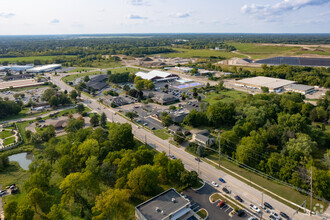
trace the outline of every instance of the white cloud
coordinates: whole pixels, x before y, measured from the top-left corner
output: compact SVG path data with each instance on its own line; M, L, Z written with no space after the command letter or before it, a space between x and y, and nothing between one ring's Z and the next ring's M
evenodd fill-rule
M149 19L147 17L143 17L138 15L130 14L129 16L128 14L128 19Z
M249 14L254 16L259 19L264 20L269 20L269 21L273 20L277 18L281 15L286 12L298 10L305 7L310 6L316 6L325 4L330 2L330 0L282 0L282 1L272 5L267 4L265 5L259 5L252 3L254 4L249 5L245 4L241 9L241 11L245 14Z
M142 0L129 0L128 3L134 6L149 6L150 5L149 2Z
M0 17L6 18L10 18L15 16L15 14L13 13L5 13L1 12L0 15Z
M53 20L49 22L52 24L56 24L60 22L58 19L53 19Z
M186 13L179 13L173 14L170 16L177 18L186 18L191 16L189 12L184 12Z

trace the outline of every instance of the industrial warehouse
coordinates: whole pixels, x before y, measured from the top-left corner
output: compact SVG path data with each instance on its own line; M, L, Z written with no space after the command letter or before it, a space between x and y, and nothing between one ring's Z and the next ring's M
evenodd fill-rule
M263 87L269 88L269 92L279 92L290 91L297 92L302 94L306 94L310 93L314 91L314 87L300 84L296 84L296 82L294 81L276 78L260 76L257 77L247 78L246 79L238 80L235 83L236 86L245 87L251 89L260 89Z
M142 72L138 72L137 71L136 76L142 77L140 78L150 80L154 82L171 81L175 80L179 78L178 75L167 72L157 70L153 70L148 73Z
M33 73L41 73L53 71L57 69L60 69L61 67L61 65L59 64L48 64L50 65L45 65L36 67L29 69L26 70L26 72Z

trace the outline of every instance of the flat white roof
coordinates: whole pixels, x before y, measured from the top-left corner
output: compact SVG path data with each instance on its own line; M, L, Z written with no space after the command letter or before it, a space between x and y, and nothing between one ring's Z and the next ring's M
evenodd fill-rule
M172 76L170 75L174 75L172 73L160 71L158 70L153 70L148 73L142 72L138 72L134 75L138 76L142 77L140 78L151 80L156 77L166 78Z
M294 81L288 80L262 76L258 76L256 77L248 78L236 81L236 83L242 84L246 84L254 86L262 87L266 87L274 89L279 88L290 84L297 83Z
M61 64L50 64L46 65L35 67L31 69L28 70L28 72L38 72L45 71L49 69L60 67L61 67Z

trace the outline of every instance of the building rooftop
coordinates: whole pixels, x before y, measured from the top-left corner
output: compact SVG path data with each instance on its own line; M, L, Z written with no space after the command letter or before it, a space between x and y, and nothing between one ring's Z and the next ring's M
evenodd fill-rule
M136 209L146 218L144 219L153 220L158 220L166 218L168 218L170 215L173 216L176 214L181 215L176 217L178 218L191 210L189 207L190 207L190 202L178 193L175 189L172 188L168 190L143 203L137 206L136 205Z
M44 65L32 68L27 71L30 72L39 72L48 71L50 69L60 68L62 66L59 64L47 64L49 65Z
M292 84L285 86L285 88L289 88L295 90L308 91L306 90L315 89L313 88L315 87L306 85L298 84Z
M258 77L247 78L240 80L236 81L236 83L247 84L263 87L266 87L274 89L278 88L291 84L295 83L295 81L288 80L276 78L260 76L256 76Z

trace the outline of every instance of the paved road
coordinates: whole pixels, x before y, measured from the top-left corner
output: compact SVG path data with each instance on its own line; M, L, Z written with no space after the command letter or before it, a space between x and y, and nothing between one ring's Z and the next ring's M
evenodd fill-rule
M124 123L128 123L132 125L132 131L136 138L146 142L160 152L164 152L173 154L177 158L181 159L187 170L198 170L198 163L193 156L182 149L170 144L167 140L163 140L154 135L150 132L139 127L115 113L116 109L105 108L95 100L90 98L82 93L82 96L85 100L85 104L90 108L101 114L103 111L107 116L108 120L110 119L115 122ZM222 186L224 185L232 191L231 196L240 195L246 203L244 204L247 205L251 203L257 205L261 204L262 196L263 193L228 174L202 161L199 165L199 173L201 178L205 181L209 183L216 181ZM271 204L277 212L282 211L288 214L293 219L320 219L319 217L313 216L311 217L302 213L294 214L295 210L267 195L263 195L263 200ZM60 80L60 76L51 76L51 81L64 90L65 88L68 92L73 89ZM227 182L225 185L216 180L220 177L224 178Z

